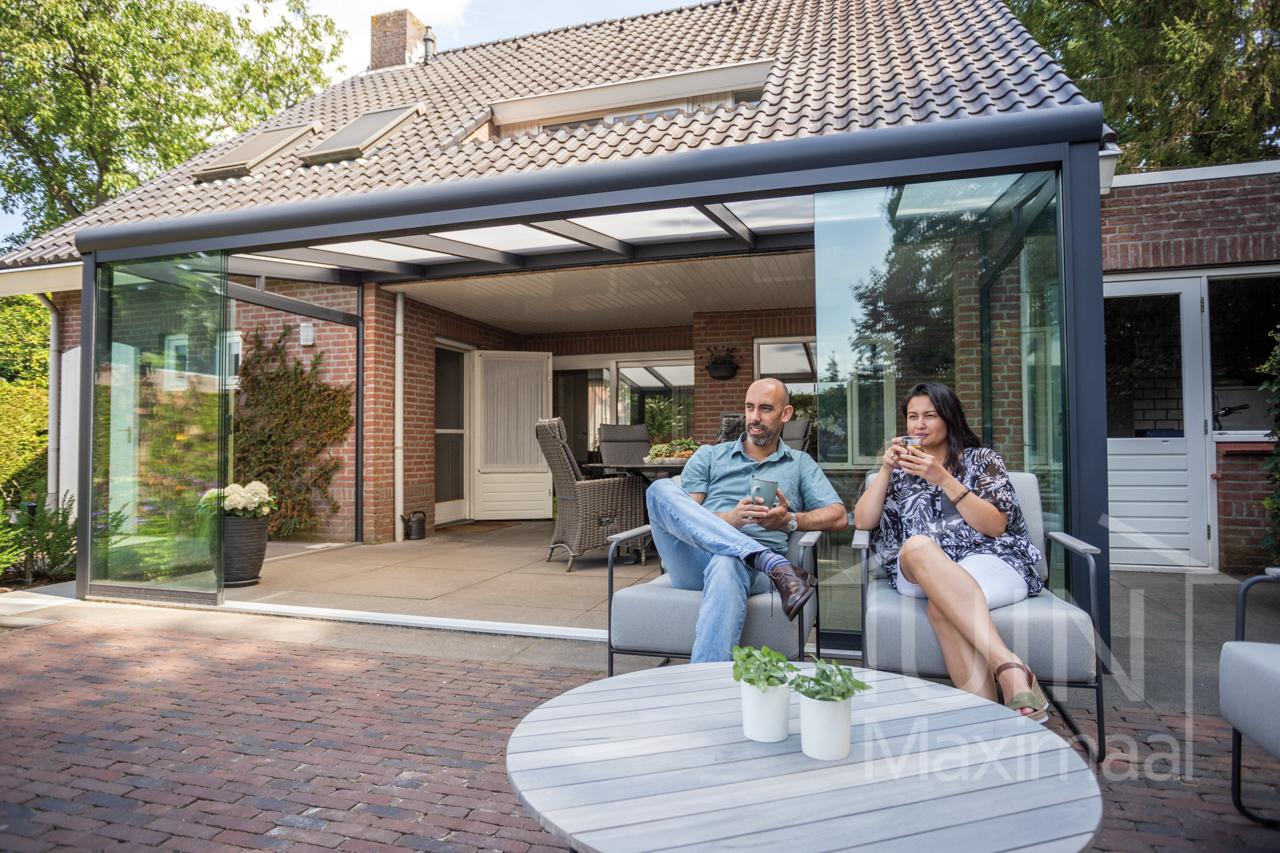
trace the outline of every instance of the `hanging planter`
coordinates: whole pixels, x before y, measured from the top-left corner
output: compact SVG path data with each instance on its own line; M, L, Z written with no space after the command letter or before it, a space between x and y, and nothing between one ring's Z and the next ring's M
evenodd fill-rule
M705 369L710 377L719 381L724 381L734 378L738 371L739 367L733 355L735 348L731 347L707 347L709 357Z

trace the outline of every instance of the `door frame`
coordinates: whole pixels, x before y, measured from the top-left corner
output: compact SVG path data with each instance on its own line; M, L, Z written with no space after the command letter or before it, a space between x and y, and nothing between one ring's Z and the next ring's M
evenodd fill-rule
M450 505L442 519L441 503L433 499L435 526L472 519L471 499L472 493L473 450L474 396L472 387L476 347L443 337L436 337L435 348L460 352L463 356L462 394L463 433L463 496L461 500L445 502ZM439 429L433 429L431 438L437 453L439 446L435 439ZM433 469L433 497L435 474ZM435 391L433 387L433 400Z
M1212 475L1217 471L1210 421L1212 390L1207 318L1207 276L1201 272L1178 271L1159 275L1145 274L1104 277L1104 307L1106 299L1155 295L1178 295L1181 320L1180 330L1183 392L1184 434L1188 449L1188 485L1192 499L1191 511L1199 511L1208 534L1204 540L1198 540L1198 523L1189 531L1193 541L1204 541L1205 553L1204 565L1211 571L1218 571L1217 488ZM1172 572L1205 570L1192 567L1186 569L1167 569ZM1202 495L1203 505L1198 507L1195 495Z

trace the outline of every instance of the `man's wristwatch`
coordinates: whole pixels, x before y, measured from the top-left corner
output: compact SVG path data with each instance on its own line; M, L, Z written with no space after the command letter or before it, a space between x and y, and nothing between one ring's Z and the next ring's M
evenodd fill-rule
M796 512L790 512L786 528L788 533L794 533L798 528L798 518Z

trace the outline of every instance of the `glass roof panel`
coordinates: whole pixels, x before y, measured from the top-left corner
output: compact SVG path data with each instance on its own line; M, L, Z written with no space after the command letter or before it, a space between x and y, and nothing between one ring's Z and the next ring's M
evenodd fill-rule
M620 367L619 371L622 377L630 386L643 389L661 389L666 387L662 381L647 369L642 367Z
M970 178L947 181L908 184L904 187L895 215L897 219L921 215L969 212L981 214L1005 194L1021 176L1017 173L984 177Z
M813 195L755 200L729 203L727 207L755 233L772 233L811 230L813 226Z
M362 240L314 245L314 249L336 252L389 261L404 262L419 262L429 260L452 260L457 258L446 254L374 240Z
M692 387L694 383L694 365L666 365L664 366L655 366L648 368L656 373L672 387Z
M725 233L717 226L692 207L682 207L575 218L571 221L626 242L647 243L722 237Z
M536 254L592 248L580 243L553 235L524 225L504 225L467 229L433 232L434 236L451 239L501 251L526 254Z

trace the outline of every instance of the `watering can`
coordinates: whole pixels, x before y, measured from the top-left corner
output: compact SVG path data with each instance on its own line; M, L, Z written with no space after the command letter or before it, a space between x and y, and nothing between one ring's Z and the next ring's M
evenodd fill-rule
M408 515L401 515L404 526L404 537L408 540L420 540L425 538L426 532L426 516L424 511L416 511Z

